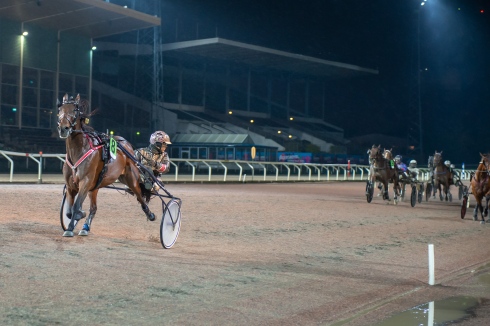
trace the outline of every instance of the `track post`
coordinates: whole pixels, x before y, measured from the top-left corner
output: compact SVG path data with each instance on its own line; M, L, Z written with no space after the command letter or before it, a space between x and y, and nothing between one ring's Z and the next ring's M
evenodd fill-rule
M434 285L435 284L434 265L434 246L433 244L429 244L428 247L428 256L429 276L429 280L428 284L430 285Z

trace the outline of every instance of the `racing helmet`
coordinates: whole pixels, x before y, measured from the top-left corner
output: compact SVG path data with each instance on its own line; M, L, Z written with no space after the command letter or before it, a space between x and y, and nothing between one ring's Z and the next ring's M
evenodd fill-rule
M396 155L394 159L395 159L395 163L396 161L397 163L401 161L402 157L403 156L397 155Z
M450 167L451 163L449 160L447 160L443 163L448 167Z
M417 161L413 159L409 162L409 167L414 168L418 167L417 166Z
M454 169L455 167L455 165L454 164L450 164L450 168Z
M155 131L150 137L150 144L154 145L157 143L163 144L163 143L167 144L171 144L170 137L165 132L161 131Z

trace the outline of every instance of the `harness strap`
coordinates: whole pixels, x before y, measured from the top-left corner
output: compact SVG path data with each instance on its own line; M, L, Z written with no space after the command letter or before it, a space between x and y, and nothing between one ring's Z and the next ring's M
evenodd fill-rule
M90 155L97 150L103 147L103 145L94 146L91 138L86 134L83 135L87 138L87 139L91 148L74 164L71 163L67 152L65 161L70 168L71 168L73 172L72 177L74 181L74 174L76 174L76 170L79 165Z

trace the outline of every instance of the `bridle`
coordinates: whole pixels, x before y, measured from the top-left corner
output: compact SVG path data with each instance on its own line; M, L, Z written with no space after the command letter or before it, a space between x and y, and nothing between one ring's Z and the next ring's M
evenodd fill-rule
M377 150L373 156L372 153L372 148L369 152L369 159L370 163L375 170L382 170L387 168L385 167L380 167L379 168L378 163L383 157L379 149L380 148L374 148Z
M486 168L485 169L484 171L476 170L475 173L487 173L487 175L490 175L489 167L489 163L487 158L486 157L482 157L482 160L478 163L480 164L484 164L482 165Z
M73 129L76 126L80 116L79 102L75 100L64 100L62 104L58 106L60 111L61 107L67 104L72 104L76 108L72 111L75 113L67 113L63 112L63 113L58 112L58 126L57 128L61 139L62 138L67 138L72 132L77 131ZM70 127L68 130L67 135L64 137L61 134L61 123L65 118Z
M435 175L445 175L449 173L449 168L447 168L445 164L442 161L442 157L441 153L435 153L433 157L432 156L432 161ZM438 172L437 171L438 166L440 166L442 167L442 171Z

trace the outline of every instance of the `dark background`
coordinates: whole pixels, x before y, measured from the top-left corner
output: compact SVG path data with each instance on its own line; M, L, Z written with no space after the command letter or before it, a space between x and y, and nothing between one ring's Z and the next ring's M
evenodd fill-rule
M318 58L378 69L380 75L371 77L373 82L362 92L352 86L348 105L339 106L339 111L328 121L345 129L346 138L376 133L406 138L418 113L417 89L420 85L423 146L425 155L441 150L454 162L479 161L479 152L488 152L487 128L490 115L487 111L489 74L489 19L490 5L489 1L447 0L428 0L425 6L420 5L421 1L362 0L261 1L227 0L172 0L162 2L163 43L197 38L220 37ZM420 67L420 84L416 77ZM343 99L340 94L338 100L341 104Z

